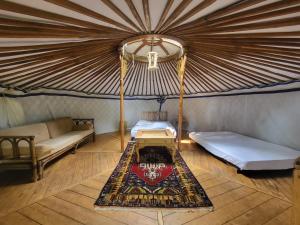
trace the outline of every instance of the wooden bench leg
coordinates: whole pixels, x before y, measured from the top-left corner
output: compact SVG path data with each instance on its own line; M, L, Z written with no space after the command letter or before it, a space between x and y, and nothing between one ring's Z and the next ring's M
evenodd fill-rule
M92 139L93 137L93 141L94 143L96 139L96 135L94 131L93 135Z
M78 142L74 147L73 151L72 149L72 154L75 154L77 149L78 149L78 147L80 143Z
M43 172L44 168L44 166L41 161L40 163L39 161L38 166L39 179L42 179L43 178L43 174L44 170Z
M37 165L33 165L32 172L32 181L35 182L38 180L38 170Z

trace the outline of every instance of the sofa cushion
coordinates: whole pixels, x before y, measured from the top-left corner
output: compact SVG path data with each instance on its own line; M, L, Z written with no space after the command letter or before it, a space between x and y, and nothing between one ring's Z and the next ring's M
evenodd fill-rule
M0 130L0 136L35 136L35 140L34 138L35 143L38 143L49 139L50 138L47 126L45 123L37 123L33 124L22 126L15 127L6 129Z
M86 137L94 132L94 129L89 129L85 130L73 131L70 133L78 135L82 138L81 139Z
M39 144L46 146L50 146L48 147L52 149L51 151L51 155L52 154L60 150L69 146L75 145L83 138L93 133L93 130L87 130L85 131L75 131L69 132L65 134L58 137L53 138L48 140L41 143Z
M55 138L65 134L71 131L72 131L73 123L72 119L69 117L63 117L65 118L61 118L46 122L48 128L49 134L51 138Z

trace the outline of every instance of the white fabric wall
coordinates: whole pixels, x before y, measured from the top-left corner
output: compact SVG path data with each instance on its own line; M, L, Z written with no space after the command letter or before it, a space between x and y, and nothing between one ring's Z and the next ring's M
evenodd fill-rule
M208 98L188 99L184 99L184 116L188 118L189 124L189 131L232 131L261 139L282 145L288 146L300 151L300 92L292 92L290 93L269 94L241 96L215 97ZM165 106L169 112L169 118L173 119L177 117L177 100L168 100Z
M112 132L118 130L119 124L119 100L90 99L58 96L35 96L33 97L17 98L16 100L21 103L25 113L26 121L25 123L39 122L65 116L70 116L73 118L94 118L95 120L96 133L101 133ZM132 127L137 121L142 111L147 111L158 110L159 104L155 101L147 101L127 100L125 103L125 118L128 123L128 127ZM4 121L0 124L6 124ZM5 118L1 118L3 121Z
M189 131L221 131L228 130L287 146L300 150L300 92L257 95L220 97L184 99L184 116L189 120ZM16 99L22 106L25 113L26 123L38 122L64 116L68 116L80 118L95 118L96 132L101 133L110 132L118 130L119 116L119 100L113 100L89 99L71 97L49 96L32 97L18 98ZM128 127L132 127L137 121L143 111L157 111L160 105L155 101L126 100L125 103L125 118L128 122ZM173 122L177 119L178 105L178 100L167 100L161 109L168 111L169 120ZM0 121L0 125L6 125L5 118L1 116Z
M25 121L25 116L22 105L16 100L11 98L1 97L0 98L0 128L17 126L24 123Z

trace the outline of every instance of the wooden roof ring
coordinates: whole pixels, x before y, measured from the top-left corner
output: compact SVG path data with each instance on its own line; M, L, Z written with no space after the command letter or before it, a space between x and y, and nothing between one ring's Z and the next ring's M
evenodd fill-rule
M124 55L124 58L129 61L133 60L139 62L148 62L147 57L146 55L142 57L137 55L143 47L150 47L158 46L165 52L166 56L165 57L159 56L158 58L158 62L164 62L173 60L177 60L183 56L186 52L186 47L185 43L181 39L174 37L166 35L148 34L146 35L141 35L129 38L121 42L118 49L119 49L120 54ZM170 54L170 53L167 48L162 44L166 43L170 45L179 50L176 54ZM141 42L141 44L132 52L127 52L127 47L132 44L139 43Z

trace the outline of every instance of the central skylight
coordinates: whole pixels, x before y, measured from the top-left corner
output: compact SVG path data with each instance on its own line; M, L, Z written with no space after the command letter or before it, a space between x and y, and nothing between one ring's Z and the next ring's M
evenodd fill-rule
M152 62L157 56L157 62L162 62L179 59L183 55L185 51L184 44L180 39L169 36L159 35L142 35L132 38L128 39L122 42L119 49L120 53L122 54L127 61L148 62Z

